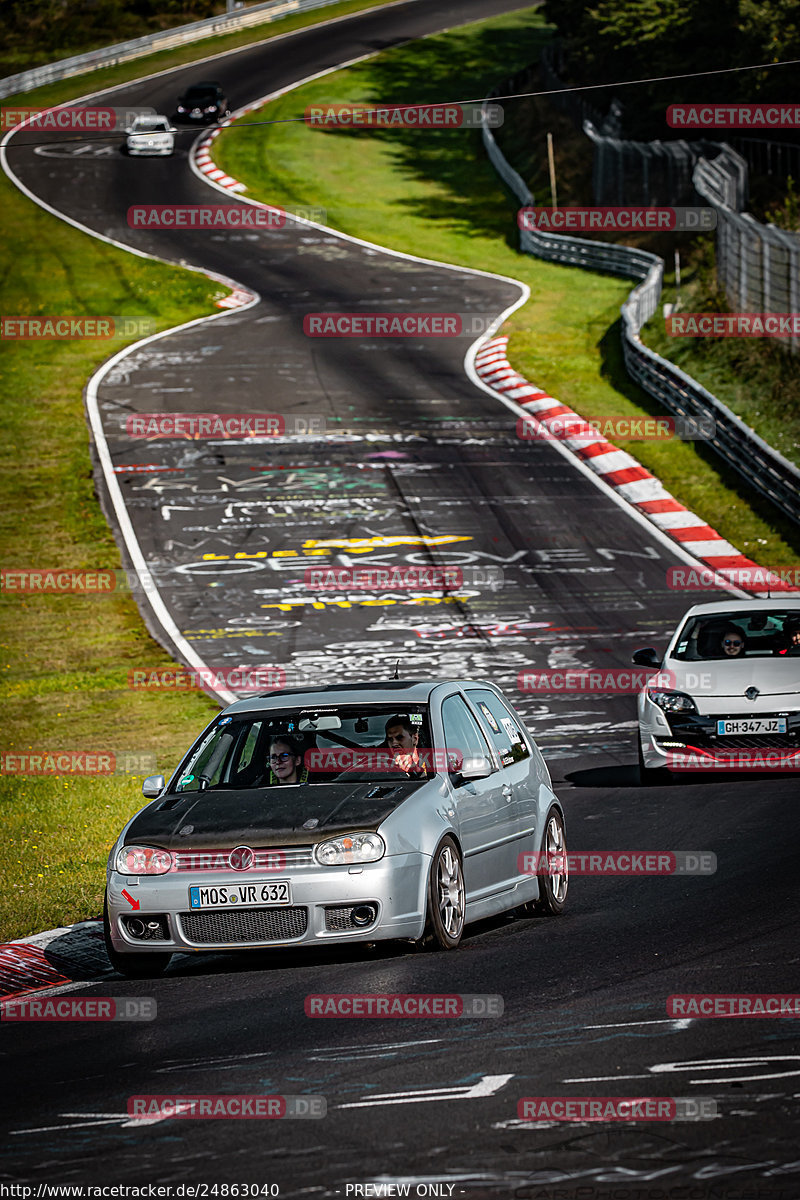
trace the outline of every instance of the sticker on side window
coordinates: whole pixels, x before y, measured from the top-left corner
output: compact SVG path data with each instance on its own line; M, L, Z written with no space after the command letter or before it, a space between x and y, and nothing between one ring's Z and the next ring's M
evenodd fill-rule
M515 725L513 721L510 717L501 718L503 726L511 741L522 743L522 735Z
M500 731L497 721L493 714L485 702L479 702L479 707L490 727L495 733L499 733Z

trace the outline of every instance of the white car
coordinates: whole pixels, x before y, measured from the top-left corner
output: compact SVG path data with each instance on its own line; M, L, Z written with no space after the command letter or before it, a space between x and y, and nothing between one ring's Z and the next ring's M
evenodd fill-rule
M127 131L126 147L129 155L172 155L174 151L174 140L175 128L171 126L168 117L161 115L144 115L136 118L133 124Z
M785 771L800 770L800 598L772 598L698 604L686 612L663 657L652 647L636 650L632 660L640 666L658 668L638 696L639 772L643 783L668 782L671 772L719 770L739 771L756 770Z

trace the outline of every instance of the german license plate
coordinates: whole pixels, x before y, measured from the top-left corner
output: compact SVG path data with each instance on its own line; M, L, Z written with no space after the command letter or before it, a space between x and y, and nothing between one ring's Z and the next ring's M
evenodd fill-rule
M291 905L291 893L290 880L272 880L266 881L253 881L222 884L189 886L189 901L191 909L227 908L268 905L272 906Z
M718 735L781 734L787 733L787 723L786 718L738 718L740 719L717 720L717 731Z

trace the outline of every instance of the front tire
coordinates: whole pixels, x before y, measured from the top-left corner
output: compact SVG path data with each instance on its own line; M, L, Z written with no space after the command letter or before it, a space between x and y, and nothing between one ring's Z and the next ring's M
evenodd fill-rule
M463 934L466 904L462 863L455 841L447 835L440 844L432 860L428 883L427 923L423 943L429 949L453 950L457 947Z
M110 920L108 910L107 894L104 900L103 929L106 952L112 968L124 977L133 979L157 977L162 974L171 960L172 954L163 952L120 954L113 946L110 933Z

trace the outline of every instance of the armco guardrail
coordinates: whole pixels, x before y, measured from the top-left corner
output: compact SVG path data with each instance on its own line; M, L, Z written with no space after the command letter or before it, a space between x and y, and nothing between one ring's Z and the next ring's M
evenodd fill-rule
M41 66L0 80L0 98L27 92L49 83L117 64L155 52L269 22L281 17L334 4L339 0L268 0L268 2L148 35Z
M520 249L547 260L641 280L621 307L623 352L628 373L651 395L660 401L668 411L705 428L710 415L717 425L715 435L709 442L720 457L789 518L800 525L800 471L759 437L712 394L676 366L643 345L639 334L643 324L657 312L661 294L664 262L659 256L630 247L606 244L567 235L548 234L521 228ZM497 172L523 206L533 205L534 199L527 185L504 157L486 120L481 125L484 148ZM499 92L513 90L513 82L495 90Z

